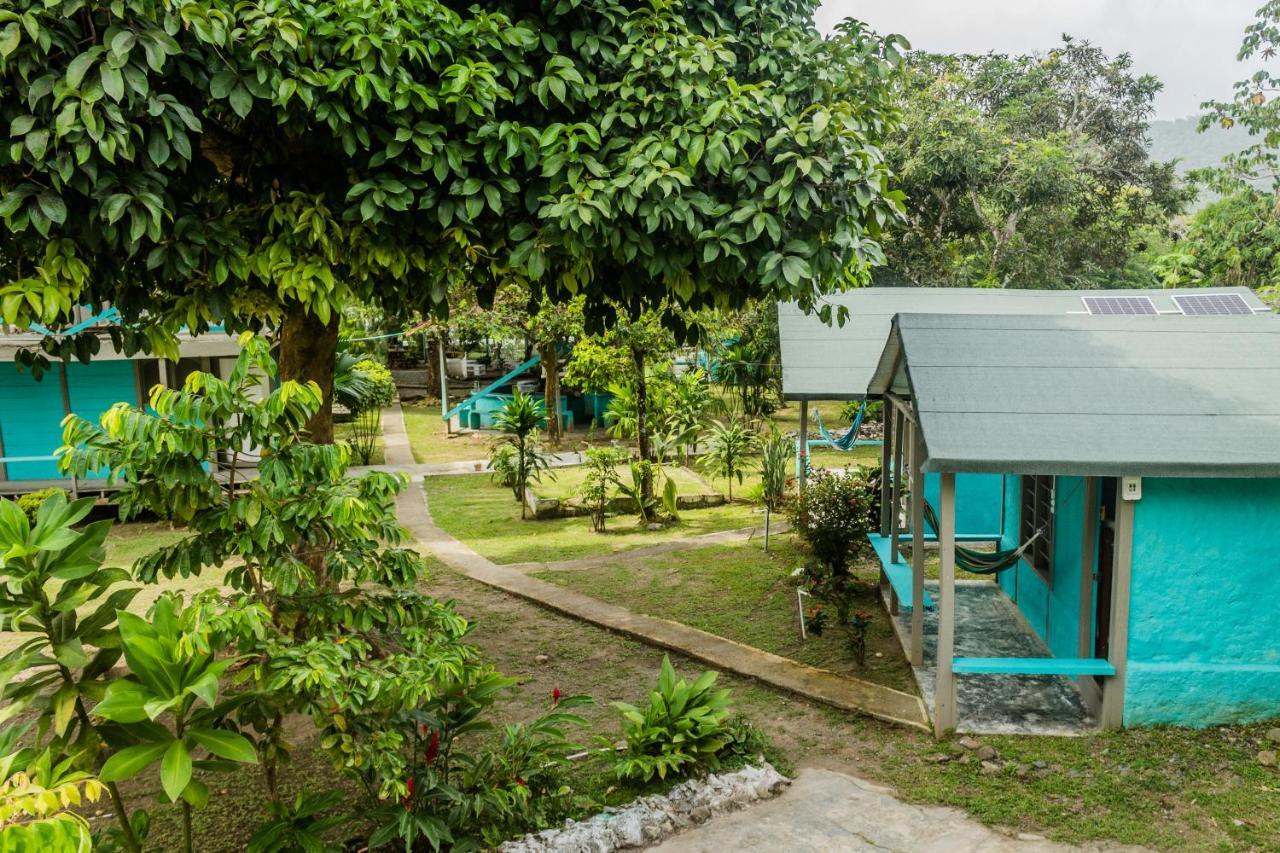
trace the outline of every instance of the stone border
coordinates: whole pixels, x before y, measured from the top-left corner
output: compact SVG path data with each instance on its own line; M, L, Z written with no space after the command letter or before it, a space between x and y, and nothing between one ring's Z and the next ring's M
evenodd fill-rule
M503 853L562 853L566 851L591 851L602 853L654 845L688 827L702 824L715 815L738 810L758 801L774 797L790 783L768 763L729 772L683 782L664 794L640 797L621 809L609 809L584 821L569 821L560 828L547 830L502 844L497 849Z

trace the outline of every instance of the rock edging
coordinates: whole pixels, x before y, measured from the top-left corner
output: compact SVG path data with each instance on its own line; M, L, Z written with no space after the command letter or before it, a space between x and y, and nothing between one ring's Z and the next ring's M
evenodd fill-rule
M600 853L646 847L657 843L689 827L702 824L714 815L738 810L758 801L773 798L791 782L768 763L683 782L664 794L641 797L621 809L609 809L584 821L569 821L560 828L547 830L502 844L498 849L502 853L552 853L556 851L586 851Z

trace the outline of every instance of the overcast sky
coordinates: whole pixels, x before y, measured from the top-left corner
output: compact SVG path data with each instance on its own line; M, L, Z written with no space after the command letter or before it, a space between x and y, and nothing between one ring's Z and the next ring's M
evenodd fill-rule
M1197 113L1201 101L1229 96L1233 82L1249 74L1235 58L1244 30L1264 0L873 0L825 0L817 16L824 31L842 18L851 16L864 21L881 33L897 32L907 37L914 48L940 52L988 52L1021 53L1052 48L1064 32L1090 41L1112 53L1130 52L1137 72L1154 74L1164 82L1164 90L1156 99L1157 118L1176 118Z

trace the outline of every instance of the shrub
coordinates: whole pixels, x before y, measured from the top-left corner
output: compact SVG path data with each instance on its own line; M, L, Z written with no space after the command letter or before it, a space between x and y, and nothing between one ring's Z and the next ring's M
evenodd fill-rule
M358 390L347 402L354 416L351 424L348 442L356 459L365 466L370 463L377 446L377 440L381 432L381 408L388 405L395 399L396 387L389 369L379 362L364 358L353 365L352 372L360 377Z
M38 510L45 500L55 494L61 494L65 500L69 500L70 496L68 492L58 487L50 487L19 496L17 500L17 506L26 516L30 524L35 525Z
M643 460L635 460L630 463L630 483L619 480L618 488L621 493L633 501L637 509L640 525L646 525L658 519L660 510L665 510L669 518L675 520L678 514L677 489L675 480L665 473L660 463ZM664 477L664 485L660 496L655 496L645 488L646 481L652 482L660 471Z
M856 662L860 667L865 665L866 653L866 643L868 630L871 624L871 617L869 613L858 609L853 615L850 622L850 647Z
M883 418L883 410L884 406L882 401L867 401L864 421L870 423L879 423ZM841 406L840 415L846 423L852 423L862 405L862 401L851 400L846 402Z
M794 502L791 514L794 528L810 547L815 557L836 576L846 576L850 549L865 540L866 533L875 525L874 510L878 493L878 481L855 469L839 473L817 472Z
M685 775L696 770L719 768L722 753L733 739L727 722L730 691L713 689L718 676L714 671L705 672L692 684L678 678L668 657L664 656L657 688L650 695L649 703L643 711L627 703L615 702L611 704L623 715L623 734L627 749L614 767L618 777L626 780L646 782L656 777L664 779L669 775Z
M757 443L757 435L741 421L736 419L727 422L723 421L713 422L709 431L708 446L705 454L701 457L700 464L707 471L725 477L728 482L728 500L733 501L732 487L735 477L741 485L745 470Z

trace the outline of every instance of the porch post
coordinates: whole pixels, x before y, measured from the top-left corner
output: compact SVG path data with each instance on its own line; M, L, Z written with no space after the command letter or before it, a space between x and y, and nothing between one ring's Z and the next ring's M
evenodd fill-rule
M896 564L899 560L900 511L902 498L903 438L905 413L898 409L895 413L895 419L893 433L892 469L893 475L890 520L890 561Z
M891 450L894 431L892 425L896 410L896 405L887 397L883 402L882 417L883 426L882 435L881 461L880 502L880 518L879 531L881 536L888 537L890 533L890 503L892 495L891 480Z
M911 665L917 667L923 666L924 598L924 561L925 557L923 507L924 503L923 475L921 469L923 458L923 443L920 428L917 423L912 430L911 445L911 493L910 497L912 542L912 605L911 628Z
M939 619L937 650L934 721L935 733L939 737L956 726L956 704L954 676L953 672L955 616L955 473L946 472L941 474L941 485L938 538L941 557Z
M1123 727L1124 715L1124 696L1126 676L1128 628L1135 502L1124 500L1119 493L1122 478L1116 478L1117 491L1112 582L1112 595L1110 605L1109 661L1115 667L1116 675L1105 679L1103 686L1102 708L1100 721L1103 729L1118 729Z
M798 456L798 489L800 493L804 492L806 486L808 463L808 400L801 400L799 415Z

